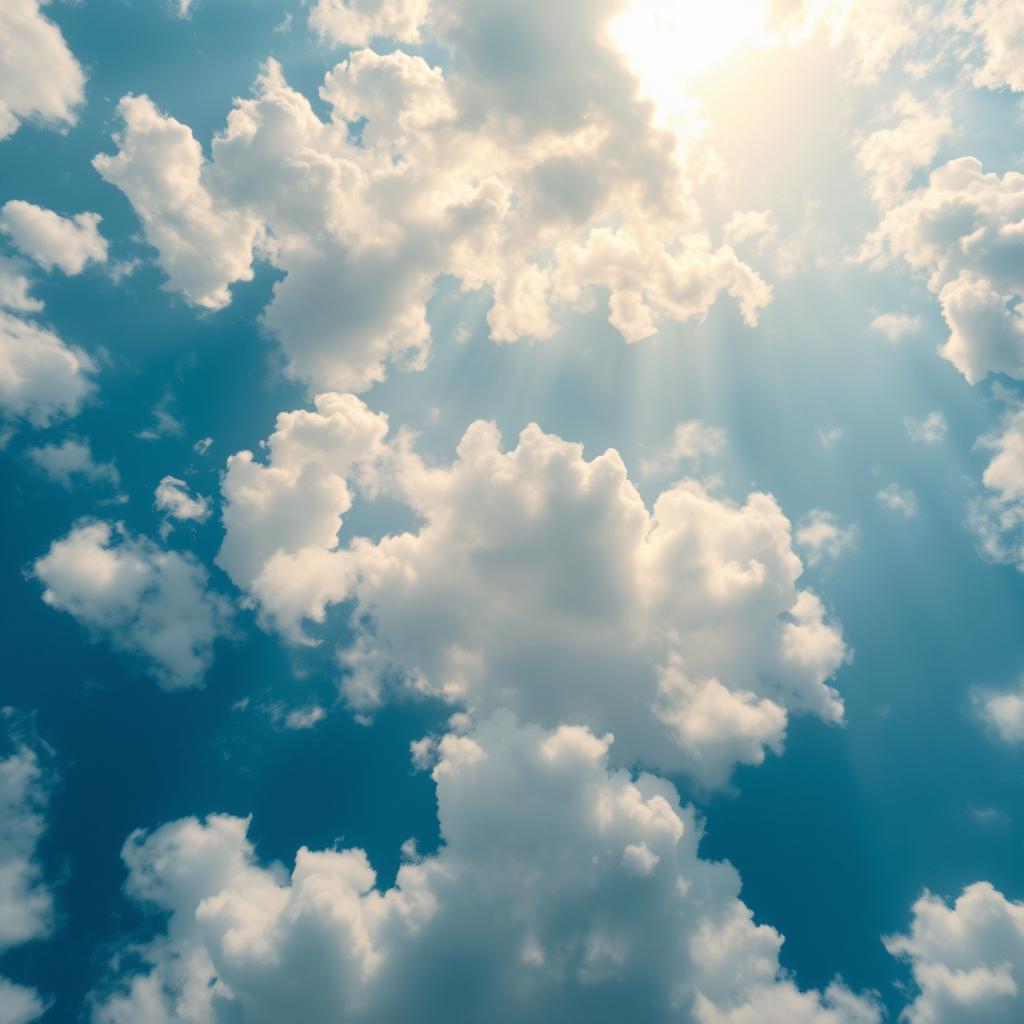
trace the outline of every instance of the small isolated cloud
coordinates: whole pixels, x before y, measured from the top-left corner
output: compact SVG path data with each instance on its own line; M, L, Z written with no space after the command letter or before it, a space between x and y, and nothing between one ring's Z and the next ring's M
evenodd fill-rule
M88 441L70 437L58 444L50 444L28 450L26 454L30 461L52 481L70 490L78 481L89 483L104 483L114 487L120 484L120 476L114 463L95 461Z
M85 76L56 25L42 14L40 0L4 0L0 5L0 39L5 40L0 57L0 141L14 133L22 121L30 120L60 127L74 125L77 108L83 100Z
M19 200L10 200L0 210L0 231L7 235L19 251L47 270L58 269L69 275L78 275L91 263L104 263L107 258L107 243L97 229L101 219L97 213L81 213L67 219L50 210Z
M839 558L856 544L859 534L856 526L843 526L834 514L820 508L814 508L798 523L795 535L796 545L805 552L808 561L812 566L824 560L835 560Z
M644 476L661 476L673 473L682 466L695 471L705 460L721 454L726 444L726 435L724 430L706 424L699 420L691 420L676 425L670 443L652 458L641 463L641 471Z
M912 518L918 514L918 502L916 494L910 489L895 483L891 483L878 491L876 498L883 507L908 519Z
M921 326L920 317L898 312L881 314L875 317L871 322L871 329L881 334L891 343L897 342L907 335L918 331Z
M1024 743L1024 681L1014 690L1001 692L981 689L975 690L972 694L972 701L976 714L994 733L1003 743L1016 744Z
M169 533L170 520L204 522L210 515L210 500L202 495L193 495L185 481L169 475L162 478L156 489L154 503L157 510L165 514L165 524Z
M909 1024L1014 1024L1024 1018L1024 904L1009 900L988 882L978 882L965 888L951 907L941 897L925 892L913 905L911 926L908 934L884 938L887 950L910 964L917 993L899 1019Z
M114 648L139 658L161 687L168 690L199 686L212 662L214 642L228 631L230 608L225 599L207 590L207 573L192 556L162 549L147 539L134 536L122 527L99 521L85 521L75 526L68 535L54 542L47 553L35 561L32 574L44 585L43 600L54 609L68 612L91 633L107 639Z
M909 436L913 441L926 444L938 444L944 440L948 431L948 423L942 411L933 411L921 419L917 419L909 417L905 418L905 426Z

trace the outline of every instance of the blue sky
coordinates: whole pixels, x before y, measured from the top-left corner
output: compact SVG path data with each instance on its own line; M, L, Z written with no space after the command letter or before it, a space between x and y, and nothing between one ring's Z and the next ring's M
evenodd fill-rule
M0 1024L400 1021L427 1005L431 1020L618 1020L790 1024L1008 1024L1024 1015L1024 690L1024 369L1021 142L1024 10L1013 0L690 5L639 1L288 0L15 0L0 29L16 46L0 63L0 456L5 481L0 576L6 622L0 757Z

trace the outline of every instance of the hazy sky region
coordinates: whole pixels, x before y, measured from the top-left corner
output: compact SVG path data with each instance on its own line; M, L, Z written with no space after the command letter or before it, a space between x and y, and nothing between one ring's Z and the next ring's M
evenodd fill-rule
M0 5L0 600L0 1024L847 1024L1020 1024L1024 1003L1024 0L4 0Z

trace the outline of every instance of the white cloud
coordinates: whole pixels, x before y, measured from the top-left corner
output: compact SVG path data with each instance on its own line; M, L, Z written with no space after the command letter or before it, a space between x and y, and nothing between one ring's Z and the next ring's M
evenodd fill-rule
M729 865L699 859L700 824L668 783L655 777L608 770L609 738L568 726L548 733L499 715L466 735L450 734L439 741L434 769L442 844L435 855L420 858L410 843L393 888L382 891L362 850L299 851L290 875L280 864L262 868L246 835L248 821L221 815L173 822L149 834L137 832L124 844L128 891L136 900L169 914L167 932L142 951L143 970L122 976L120 990L96 1007L95 1024L155 1024L182 1019L207 1024L235 1014L249 1024L409 1021L429 1006L433 1019L550 1023L581 1019L695 1023L878 1024L878 1008L834 982L825 993L801 992L777 961L782 939L771 927L756 924L739 897L739 878Z
M909 437L916 442L928 444L938 444L944 440L948 431L948 422L941 411L936 410L919 419L909 417L905 418L905 424Z
M114 648L138 657L162 688L170 690L200 685L213 659L213 642L227 631L230 609L222 597L207 590L207 572L189 555L163 550L144 537L134 537L121 527L98 521L86 521L75 526L67 536L53 542L48 552L33 563L34 574L44 586L43 600L53 608L68 612L90 632L107 637Z
M915 517L918 512L918 502L916 494L910 489L895 483L890 483L878 491L876 498L883 507L908 519Z
M673 431L671 442L651 459L642 463L641 470L644 475L663 475L675 472L683 464L691 469L698 467L704 460L716 456L726 447L726 434L722 429L708 425L699 420L690 420L678 424Z
M444 4L436 12L434 29L452 57L447 74L416 55L357 50L327 74L319 94L332 113L325 122L271 60L258 78L252 98L238 100L206 160L189 128L159 113L147 97L126 97L120 105L124 124L117 155L96 157L96 168L131 199L174 290L211 309L227 304L231 282L250 279L254 252L284 272L262 321L283 345L288 372L319 389L364 390L385 375L388 364L422 367L431 341L426 311L439 275L450 274L467 290L489 289L495 298L487 320L494 341L549 337L565 310L589 310L607 292L610 321L629 342L649 337L666 321L703 317L722 292L735 298L747 323L753 323L772 292L730 246L712 247L693 199L682 155L636 92L636 81L603 32L613 6L576 0L557 6L492 1ZM318 5L315 17L367 13L372 4ZM493 51L504 32L517 38L516 55L497 62ZM411 8L377 4L375 13Z
M42 14L40 0L5 0L0 6L0 36L6 43L0 51L0 140L11 135L23 120L35 120L54 125L72 125L75 120L75 109L82 101L85 78L80 67L68 48L59 29Z
M706 786L722 785L735 762L760 763L767 749L781 749L789 710L812 712L831 722L842 721L842 703L827 681L847 657L841 633L816 595L796 586L803 566L792 550L790 524L770 495L752 494L743 506L715 498L691 480L664 491L649 512L613 450L587 463L581 448L529 426L513 450L505 453L494 425L478 422L468 429L450 466L427 467L401 443L376 467L393 494L423 522L418 530L338 547L337 530L351 497L341 473L352 458L328 447L291 452L285 443L295 424L306 422L320 430L330 404L358 412L363 459L379 454L385 424L350 396L320 396L318 412L280 416L268 467L258 466L247 452L231 458L224 482L226 538L218 562L260 605L266 620L299 640L302 618L322 622L327 605L355 598L354 644L342 653L345 695L353 708L366 713L401 688L434 695L482 713L509 706L525 719L551 725L568 720L615 732L622 756L689 772Z
M31 258L47 270L57 268L69 275L80 274L89 263L104 263L107 258L107 243L98 230L101 219L99 214L87 212L78 214L69 219L61 216L50 210L19 200L10 200L0 210L0 230L8 236L21 253Z
M806 552L809 563L814 565L825 559L837 560L857 543L859 532L856 526L843 526L834 514L820 508L814 508L799 522L795 535L796 545Z
M920 317L900 312L893 312L876 315L869 326L879 333L883 334L890 343L894 343L902 339L905 335L917 332L921 326Z
M0 709L0 820L3 824L0 836L0 953L13 947L49 936L55 924L53 895L44 882L36 848L46 829L45 815L52 781L47 750L37 737L30 718L7 707ZM27 1024L42 1015L48 1005L37 992L0 976L0 1022L7 1024Z
M125 127L116 139L120 151L114 156L102 154L94 158L94 166L104 179L120 188L128 197L141 220L147 241L157 250L170 287L182 293L192 303L214 310L230 303L229 284L252 279L252 252L258 225L245 214L214 202L203 184L203 152L188 127L162 115L147 96L124 96L117 109Z
M156 488L154 504L156 509L164 513L167 518L181 521L204 522L210 515L210 500L202 495L193 496L186 482L170 475L163 477Z
M874 200L884 208L889 208L903 195L916 170L931 165L938 153L940 144L952 132L953 126L947 97L931 95L926 104L908 93L902 93L885 112L885 120L892 122L890 127L880 128L861 137L856 152L857 167L867 180Z
M77 480L93 483L104 483L116 487L120 482L120 476L113 462L96 462L94 458L88 441L70 437L58 444L50 444L30 449L26 453L27 457L52 481L70 489Z
M91 375L97 370L94 362L83 352L66 344L55 333L31 318L42 310L42 304L30 296L28 279L13 262L0 259L0 414L10 419L23 419L38 427L46 426L57 420L75 415L93 390Z
M995 453L981 478L987 493L973 504L968 521L977 534L984 554L995 561L1014 564L1024 573L1024 409L1013 404L1004 419L999 431L980 440L980 445Z
M928 184L912 192L885 213L880 228L865 251L877 255L886 253L903 260L913 269L926 274L928 286L937 296L951 334L939 352L973 384L993 372L1024 379L1024 324L1016 304L1024 294L1024 230L1020 229L1024 212L1024 174L1011 171L1002 176L983 173L981 163L971 156L949 161L931 173Z
M987 690L975 690L972 695L975 710L981 720L992 729L1001 741L1010 744L1024 743L1024 681L1015 691L999 692Z
M900 1018L910 1024L1016 1024L1024 1014L1024 905L1009 901L987 881L968 886L950 908L943 899L926 892L914 905L910 933L885 939L888 951L909 961L919 993Z
M270 457L265 465L255 461L252 451L241 451L230 457L222 481L224 539L216 561L239 587L252 593L259 602L264 618L295 640L303 641L302 618L322 621L325 602L341 600L348 588L347 575L323 571L336 565L337 534L352 500L347 480L383 452L382 444L388 429L387 417L372 412L353 395L326 393L315 398L316 411L280 413L276 430L265 444Z
M382 37L405 43L419 43L419 27L426 19L429 8L429 0L318 0L309 15L310 26L323 38L340 45L365 47L376 37Z

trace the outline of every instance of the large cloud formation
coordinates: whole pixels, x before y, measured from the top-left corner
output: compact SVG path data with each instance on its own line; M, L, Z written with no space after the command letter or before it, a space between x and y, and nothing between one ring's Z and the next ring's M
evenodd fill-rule
M465 290L488 288L494 297L488 323L495 341L550 337L558 309L590 307L606 293L610 321L629 342L653 335L662 321L703 317L722 291L731 295L750 324L770 298L770 288L728 247L712 244L691 195L685 156L674 133L662 128L605 30L622 0L577 0L557 5L490 0L468 4L452 0L433 6L431 28L449 55L447 72L403 51L357 50L327 74L319 95L331 111L326 121L286 82L278 64L268 61L249 99L238 99L207 160L188 127L161 113L145 95L123 98L117 154L96 157L96 169L130 199L173 289L194 304L216 309L229 303L231 283L251 279L253 258L262 257L284 272L262 321L282 342L289 372L318 389L362 390L383 377L388 363L422 366L431 339L425 311L440 275L453 275ZM312 15L314 26L349 40L373 34L379 21L407 38L414 29L416 4L318 4Z
M45 813L50 786L47 752L35 734L31 720L10 708L1 708L0 714L0 878L0 953L27 942L46 938L52 931L55 917L53 895L44 882L36 850L46 828ZM42 1015L48 1004L36 991L0 976L0 1020L6 1024L28 1024Z
M841 633L816 594L797 585L803 566L793 550L791 525L771 495L751 494L742 506L714 496L693 480L676 483L647 509L614 449L588 462L581 447L528 426L513 449L504 452L495 426L481 421L469 427L450 466L428 466L405 444L383 445L386 422L350 395L321 395L315 412L283 414L269 443L270 464L258 465L247 451L232 457L223 481L225 540L217 561L258 603L265 620L295 639L303 639L302 620L323 621L326 605L354 599L354 642L342 652L345 697L358 711L370 711L400 688L429 694L486 714L501 707L550 727L569 720L616 733L618 752L627 759L689 772L704 785L721 785L736 762L756 764L783 744L788 710L811 712L832 723L843 720L842 702L828 681L848 655ZM405 504L423 524L417 530L338 546L338 529L351 501L345 474L361 474Z
M170 690L200 685L213 659L213 643L227 631L231 610L224 598L207 589L207 573L192 556L162 549L144 537L133 536L122 527L94 520L79 523L64 537L53 542L48 552L35 561L32 572L44 584L43 600L56 610L67 611L89 631L108 638L114 647L136 657L163 688Z
M500 714L466 733L444 736L433 769L443 844L435 855L420 858L410 847L393 887L381 892L367 857L360 849L299 850L291 875L280 865L262 867L246 834L248 821L223 815L177 821L130 837L123 850L130 896L168 915L167 931L142 950L143 968L120 978L113 993L97 1002L93 1024L209 1024L229 1020L246 1024L387 1022L417 1019L428 1006L431 1019L492 1022L641 1021L717 1024L877 1024L881 1017L872 1000L855 995L837 981L823 993L801 991L779 966L780 934L755 921L738 896L740 879L729 865L699 859L700 825L667 781L608 769L610 739L575 726L545 731Z
M68 48L60 31L41 11L47 0L5 0L0 10L0 74L0 141L14 133L23 120L32 119L59 126L72 125L75 120L75 109L83 99L84 74Z
M910 933L885 939L888 951L909 961L919 993L900 1017L909 1024L1014 1024L1024 1018L1024 904L1011 901L986 881L968 886L950 908L941 898L926 892L914 905Z

